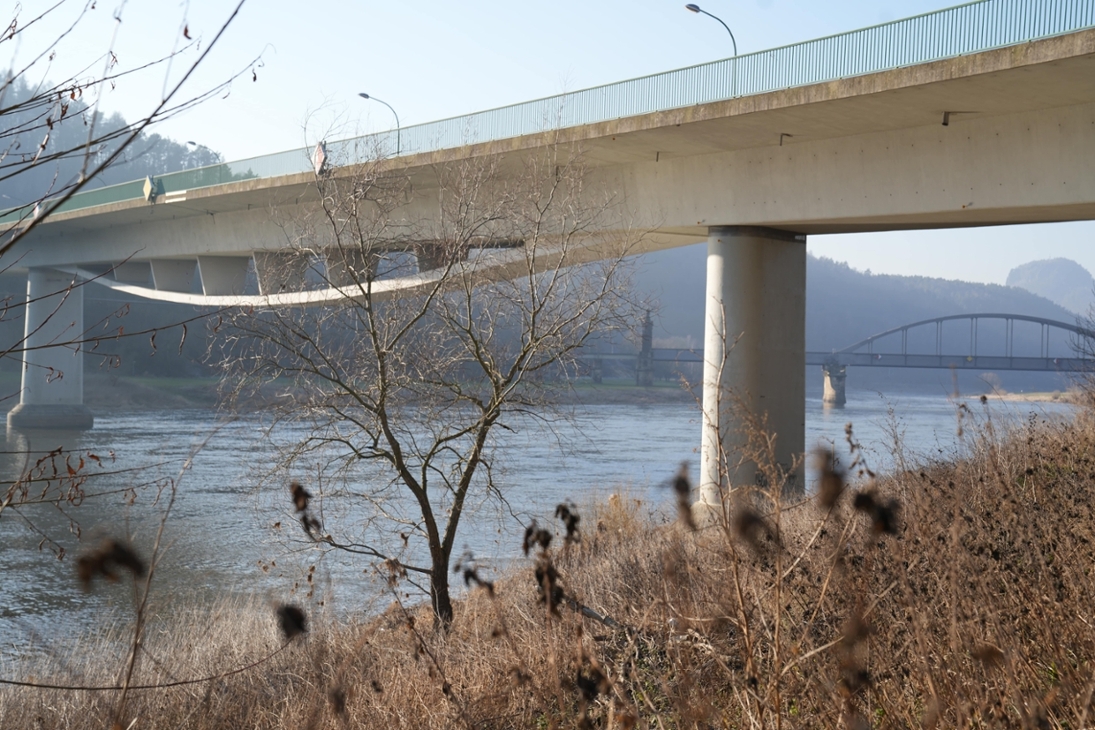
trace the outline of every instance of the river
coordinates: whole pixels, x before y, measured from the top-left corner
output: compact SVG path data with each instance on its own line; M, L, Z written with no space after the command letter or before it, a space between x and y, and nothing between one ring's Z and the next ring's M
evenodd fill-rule
M0 521L0 652L34 650L132 613L132 593L123 583L85 593L75 581L73 556L79 551L77 528L87 544L104 535L129 535L140 551L149 554L174 480L178 495L165 525L163 558L157 568L152 602L163 610L204 604L226 594L268 600L323 601L325 609L341 614L373 610L385 599L366 559L337 552L321 560L296 524L283 478L268 484L262 479L276 455L273 441L288 443L298 436L290 427L275 431L273 439L263 436L263 416L253 415L225 423L211 410L118 412L97 415L95 430L83 433L9 433L0 468L8 481L26 464L25 452L41 453L63 444L74 455L71 464L95 475L85 484L88 493L133 489L127 493L88 498L79 507L43 505L4 512ZM491 573L518 555L523 524L533 518L550 521L555 505L568 499L589 517L589 506L619 492L655 519L671 519L671 498L667 484L682 462L690 462L694 479L700 428L698 409L686 404L586 405L575 407L573 420L547 425L529 417L514 432L499 432L505 461L496 478L504 487L509 507L474 504L456 542L458 554L466 547ZM845 453L845 424L851 422L873 469L888 469L895 436L908 452L922 459L948 458L961 448L955 404L944 397L853 392L845 409L827 409L815 398L807 404L807 447L836 443L838 453ZM991 402L987 407L972 399L973 418L1000 421L1068 415L1069 405ZM326 525L348 530L368 519L363 506L353 500L334 500L322 516ZM65 549L65 560L55 559L24 516ZM320 488L306 474L299 477L314 492Z

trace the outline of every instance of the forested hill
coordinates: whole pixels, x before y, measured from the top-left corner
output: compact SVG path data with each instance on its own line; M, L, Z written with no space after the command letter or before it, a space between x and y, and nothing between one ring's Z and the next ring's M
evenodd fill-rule
M88 170L92 170L111 156L141 120L128 121L118 114L105 115L95 112L81 100L63 106L69 113L56 120L52 116L58 113L52 104L44 106L36 101L48 100L40 91L51 86L49 81L31 87L23 78L17 77L6 85L0 98L0 114L6 128L0 134L0 210L25 204L58 194L79 178L84 169L84 147L88 140L88 126L94 118L96 143L88 152ZM148 131L140 133L110 167L90 181L84 189L93 189L181 170L216 164L224 160L220 154L198 143L176 141Z
M946 315L977 312L1023 314L1074 323L1076 318L1073 313L1046 299L1019 288L922 277L879 275L856 271L845 264L822 258L809 257L808 262L807 287L807 349L819 351L842 347L882 331L912 322Z
M879 332L915 321L953 314L983 312L1024 314L1074 323L1074 314L1046 299L1019 288L930 278L871 274L854 270L845 264L810 256L807 265L807 310L806 345L808 350L826 351L843 347ZM681 346L689 337L696 346L703 342L706 244L643 255L636 274L636 283L639 288L656 296L661 305L654 336L668 346Z

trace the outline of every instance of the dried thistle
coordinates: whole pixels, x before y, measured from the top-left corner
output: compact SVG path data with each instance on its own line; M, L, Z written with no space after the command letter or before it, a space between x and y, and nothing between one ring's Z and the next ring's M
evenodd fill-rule
M131 572L135 579L143 577L146 570L144 562L130 546L111 538L106 538L96 549L81 556L77 562L77 575L84 589L89 590L94 577L98 575L111 582L118 582L118 569L125 569Z
M606 694L610 688L610 684L606 675L598 668L594 666L587 666L578 670L575 683L585 701L591 702L595 700L599 694Z
M574 505L565 503L559 503L555 510L555 516L563 521L566 531L566 535L564 539L565 546L580 541L580 537L578 525L580 521L579 515Z
M546 551L549 546L553 536L546 530L540 527L534 519L526 529L522 546L524 554L527 556L532 549L537 546Z
M388 586L393 588L400 582L398 581L407 579L407 572L405 566L395 559L387 559L381 564L387 571L387 577L386 579Z
M297 480L290 483L290 495L296 512L300 514L299 520L304 531L313 541L319 541L322 536L322 523L310 513L309 506L312 496Z
M308 508L310 500L312 496L299 482L293 481L290 485L291 498L295 509L298 513L305 512Z
M330 690L328 695L331 706L334 713L339 716L344 716L346 712L347 695L344 689L340 687L335 687Z
M297 636L307 633L307 621L306 616L302 609L294 605L288 604L282 604L277 607L276 612L280 629L287 640L291 640Z
M830 509L835 506L845 489L846 483L846 475L830 451L820 449L814 453L819 466L820 476L818 490L818 502L823 509Z
M762 516L752 509L741 504L735 512L733 523L733 528L736 535L750 544L754 548L759 550L762 546L762 538L772 542L778 541L775 533Z
M872 522L872 532L877 535L884 534L897 535L897 514L899 510L899 504L895 499L883 500L872 490L856 492L853 503L854 509L868 515Z
M1006 658L1002 649L988 642L978 645L972 652L973 657L987 667L994 668L1001 666Z
M855 696L871 685L871 677L868 670L858 667L849 665L842 668L840 680L838 684L839 691L846 699Z
M682 462L677 474L672 481L672 487L676 497L679 520L689 531L695 531L697 527L694 517L691 502L691 484L689 479L688 462Z
M485 589L490 597L494 597L494 582L483 579L478 573L473 554L469 551L465 551L453 568L454 574L462 574L466 588L476 584Z
M303 529L310 538L317 541L319 540L322 532L322 525L318 519L307 513L300 516L300 521Z
M534 571L538 592L538 602L546 605L551 614L558 615L558 607L565 599L565 592L558 583L559 574L548 556L544 555L538 560Z
M842 633L842 644L844 648L850 650L870 636L872 629L870 625L857 610L849 619L844 626Z

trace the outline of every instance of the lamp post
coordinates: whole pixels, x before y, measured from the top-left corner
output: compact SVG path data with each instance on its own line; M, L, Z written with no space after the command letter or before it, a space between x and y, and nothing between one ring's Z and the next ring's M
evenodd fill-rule
M732 82L731 97L736 97L737 93L737 85L736 81L737 77L737 64L736 60L738 53L735 37L727 24L720 18L704 10L696 4L689 3L685 5L686 9L694 13L706 15L719 22L726 30L730 36L732 43L735 59L732 63Z
M395 118L396 123L397 141L397 149L396 154L399 155L401 150L401 127L398 115L397 113L391 105L376 97L365 93L359 93L358 96L366 100L372 100L380 103L389 108L392 112Z
M695 4L685 4L686 9L694 13L706 15L718 21L726 29L730 36L733 46L735 58L738 54L735 37L734 36L728 25L718 17L704 10Z
M186 164L190 167L203 167L211 164L215 164L219 163L219 155L205 145L192 141L186 141ZM201 154L204 150L206 154L206 162L201 161Z

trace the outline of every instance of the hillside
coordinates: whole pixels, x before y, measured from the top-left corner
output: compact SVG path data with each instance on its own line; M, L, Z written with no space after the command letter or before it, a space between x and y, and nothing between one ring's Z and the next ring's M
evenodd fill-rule
M842 347L876 333L912 322L953 314L974 313L998 313L1021 314L1074 323L1075 315L1057 304L1023 289L934 278L871 274L857 271L842 263L811 257L808 263L807 298L807 350L824 350ZM1028 346L1032 353L1037 352L1041 331L1036 325L1017 326L1015 330L1016 347ZM968 332L951 330L949 353L968 347ZM985 322L981 344L991 346L991 335L999 334L1002 343L1003 336L1002 325L995 328ZM1070 353L1067 348L1054 350L1059 355Z
M822 351L841 348L876 333L912 322L952 314L987 312L1024 314L1073 323L1076 315L1060 305L1026 290L1008 286L982 284L923 277L879 275L854 270L846 264L810 256L807 263L807 308L806 349ZM703 342L706 245L698 245L639 256L636 278L637 288L657 298L660 307L654 336L668 346L690 338L696 345ZM1032 348L1036 350L1040 332L1032 324L1029 331L1017 325L1015 332L1017 347L1033 338ZM968 347L968 334L956 332L946 338L958 346L963 336ZM991 326L986 324L985 343L992 339ZM1058 354L1068 354L1066 343L1059 343Z

